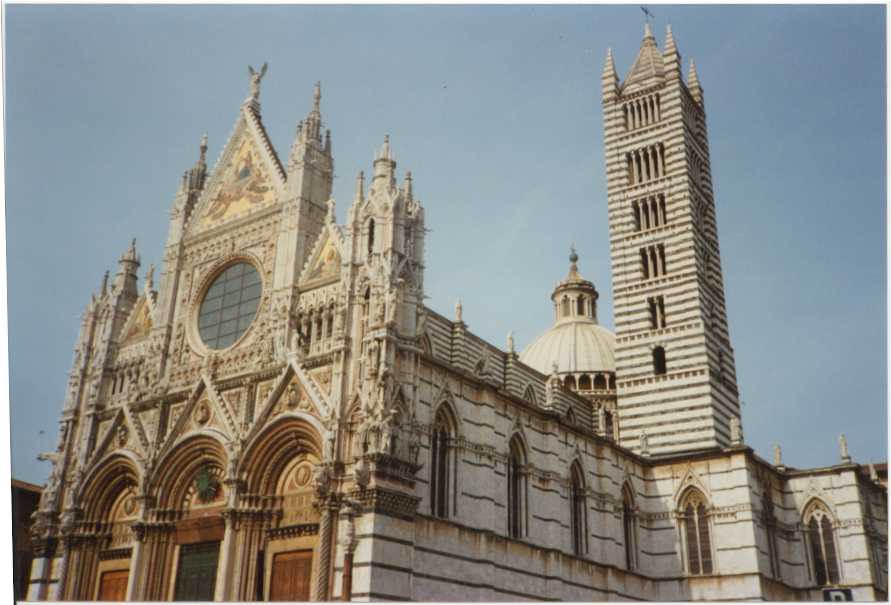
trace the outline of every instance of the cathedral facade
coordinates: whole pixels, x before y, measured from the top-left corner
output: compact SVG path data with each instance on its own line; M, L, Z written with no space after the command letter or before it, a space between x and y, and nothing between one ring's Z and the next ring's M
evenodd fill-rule
M319 86L285 163L272 148L260 115L260 85L267 69L250 70L250 90L215 168L208 170L206 139L175 194L160 277L149 268L140 287L135 242L121 255L116 276L106 276L84 311L63 407L57 451L42 455L54 464L31 529L35 552L28 595L30 600L743 600L887 599L887 493L874 468L853 463L841 436L839 464L803 470L760 458L745 444L724 297L702 87L692 64L685 80L670 27L661 51L648 26L637 59L622 81L608 52L602 79L615 335L598 324L596 285L584 278L573 250L567 275L552 292L555 325L520 353L509 336L504 350L476 336L463 321L460 303L449 318L424 305L425 212L408 171L399 179L388 138L375 154L368 179L360 172L344 224L337 224L331 192L334 173L330 131L323 129Z

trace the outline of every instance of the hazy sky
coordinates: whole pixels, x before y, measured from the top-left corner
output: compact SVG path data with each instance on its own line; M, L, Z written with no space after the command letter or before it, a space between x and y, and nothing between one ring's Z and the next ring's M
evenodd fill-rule
M36 453L55 447L60 410L81 314L103 275L135 236L145 268L160 261L171 203L181 174L196 161L201 134L208 133L212 161L222 149L248 90L247 66L270 62L261 97L264 122L280 157L286 158L297 123L310 110L313 82L323 81L322 117L332 130L339 220L344 220L359 169L368 169L385 133L390 133L400 175L408 168L427 213L426 284L430 307L450 317L460 296L469 328L502 348L511 329L522 348L551 324L550 291L566 273L569 243L577 243L581 271L601 291L599 314L603 324L613 327L599 78L607 47L612 47L621 77L630 67L642 38L643 22L638 6L566 7L443 7L6 6L6 196L13 477L43 483L49 465L35 461ZM885 7L676 7L656 5L654 28L661 48L666 24L670 22L685 65L694 57L705 95L731 340L735 348L746 441L769 460L773 442L782 443L786 464L802 467L834 464L838 459L837 433L846 432L855 461L886 458L886 288Z

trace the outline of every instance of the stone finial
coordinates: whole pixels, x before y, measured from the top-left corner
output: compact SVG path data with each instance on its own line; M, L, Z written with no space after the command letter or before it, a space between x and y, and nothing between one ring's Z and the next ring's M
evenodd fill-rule
M327 209L326 220L327 224L331 225L336 223L336 204L335 199L331 198L326 202Z
M107 293L107 289L109 276L109 271L106 271L103 276L100 289L100 297L105 295Z
M154 286L153 281L153 277L155 268L154 263L150 264L145 277L145 290L152 290Z
M694 60L690 59L690 65L687 77L687 86L691 94L696 101L701 101L702 97L702 88L700 84Z
M871 462L868 464L869 476L872 481L878 481L879 479L875 465Z
M743 441L742 429L741 422L739 418L734 416L730 421L731 445L741 445Z
M259 102L261 80L267 72L268 65L265 61L259 71L255 71L252 66L248 66L250 82L250 95L248 98L249 101Z
M456 322L463 323L463 306L460 299L457 299L455 306L455 312Z
M206 158L206 154L208 147L208 135L205 133L202 137L199 148L200 154L200 162L205 162Z
M774 466L779 467L783 467L782 458L782 452L781 448L779 444L774 444Z
M648 436L645 430L641 432L639 440L640 452L641 456L649 456L650 454Z
M514 340L513 331L509 331L507 335L507 349L509 353L515 353L515 345Z
M847 439L843 433L839 435L838 440L840 452L841 461L844 463L851 463L851 458L849 453Z
M317 81L314 88L313 101L313 110L316 112L320 112L321 89L321 85L320 81Z

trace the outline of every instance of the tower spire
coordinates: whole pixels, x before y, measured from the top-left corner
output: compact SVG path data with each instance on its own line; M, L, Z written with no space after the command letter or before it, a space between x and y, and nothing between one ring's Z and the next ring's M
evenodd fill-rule
M668 77L680 77L681 59L672 31L670 24L666 26L666 34L663 54L666 73Z
M614 60L611 48L608 48L601 79L602 83L602 93L604 100L611 99L615 97L618 91L619 79L616 69Z
M689 70L687 78L687 87L692 97L698 102L702 102L702 89L698 77L694 60L691 57Z

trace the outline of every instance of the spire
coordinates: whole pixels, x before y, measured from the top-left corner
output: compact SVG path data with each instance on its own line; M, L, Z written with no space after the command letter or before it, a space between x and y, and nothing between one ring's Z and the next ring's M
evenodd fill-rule
M392 189L395 185L395 175L396 161L394 160L390 145L389 135L385 135L383 144L376 156L373 166L374 171L372 183L372 189L375 190L385 187Z
M602 95L604 99L609 99L615 96L617 92L619 84L619 78L617 73L611 48L608 48L601 79L602 81Z
M136 239L133 238L127 250L123 253L119 259L119 269L114 281L114 289L116 293L126 292L135 296L136 292L137 271L140 265L140 259L136 251Z
M356 189L354 201L354 204L360 204L364 202L365 197L364 192L365 186L364 171L360 171L357 176L356 185Z
M199 147L199 157L192 169L187 174L185 179L187 182L187 188L191 190L201 190L204 184L206 173L206 155L208 147L208 137L206 133L202 137Z
M100 298L105 296L107 292L107 288L110 271L106 270L103 276L100 289Z
M665 65L666 74L670 77L680 77L681 61L681 57L676 45L670 25L667 25L663 56Z
M321 88L321 84L318 80L315 85L314 92L314 107L313 111L316 113L320 113Z
M150 264L145 276L145 285L144 287L145 291L151 291L154 287L154 283L153 279L155 267L153 263Z
M305 140L317 141L320 145L322 141L321 132L321 126L322 122L320 109L321 93L320 81L315 84L313 95L313 108L308 115L305 121L306 128L304 133L305 135Z
M664 58L658 49L656 40L652 33L648 23L645 26L644 36L637 56L623 83L623 88L636 84L643 86L649 85L651 80L663 78L665 70Z
M413 196L412 175L411 171L407 171L405 176L403 188L404 194L406 201L413 201Z
M691 57L687 80L687 86L691 95L697 102L701 102L703 97L703 92L699 82L698 75L696 70L695 63Z

